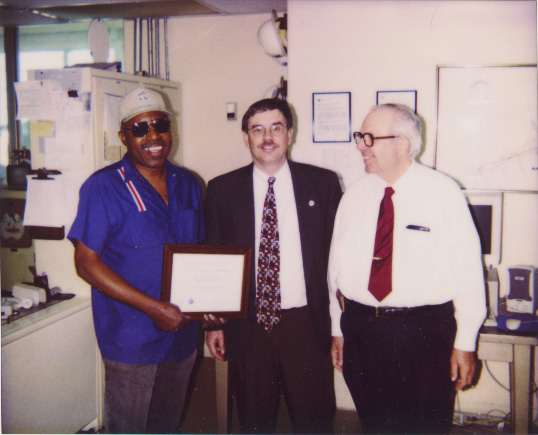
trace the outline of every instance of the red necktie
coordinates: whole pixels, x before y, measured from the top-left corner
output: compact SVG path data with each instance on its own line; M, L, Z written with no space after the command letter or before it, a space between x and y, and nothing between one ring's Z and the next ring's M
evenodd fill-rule
M273 186L275 178L271 176L268 180L269 185L264 204L258 260L257 289L256 298L256 314L257 322L264 327L267 332L271 331L274 325L279 323L281 312L280 285L279 280L280 263L279 244L279 237L276 204Z
M374 251L368 288L371 293L378 301L382 301L392 290L392 261L393 239L394 217L394 209L391 197L394 193L392 186L385 189L385 194L381 202L377 226Z

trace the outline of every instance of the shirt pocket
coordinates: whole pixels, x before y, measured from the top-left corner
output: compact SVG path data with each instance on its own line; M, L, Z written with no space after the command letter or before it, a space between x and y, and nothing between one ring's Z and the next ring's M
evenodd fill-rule
M438 248L436 238L436 230L426 223L419 223L406 225L402 233L402 244L403 250L402 254L409 259L414 259L415 263L419 258L421 262L436 255L435 253Z
M138 212L132 216L127 220L130 230L126 238L134 248L158 248L162 249L163 243L174 243L170 234L168 218L158 219L150 213L146 212Z
M194 208L183 208L177 211L171 222L172 233L173 233L175 239L175 243L182 244L197 244L199 240L200 209Z

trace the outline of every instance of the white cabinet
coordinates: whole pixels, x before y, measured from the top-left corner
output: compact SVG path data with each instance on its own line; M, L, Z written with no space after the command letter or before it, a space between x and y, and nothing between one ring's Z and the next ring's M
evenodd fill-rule
M96 425L101 426L102 378L101 361L95 338L90 299L75 297L15 321L11 324L2 326L2 394L1 398L2 422L2 433L75 433L97 419Z
M75 216L79 189L83 182L95 171L120 159L126 151L118 137L117 105L121 97L139 87L147 87L155 90L161 94L172 113L172 136L174 145L169 160L181 165L180 124L181 96L179 83L152 78L88 68L70 68L66 69L34 70L29 73L29 79L37 81L56 80L61 84L61 94L76 92L77 98L88 103L76 105L77 110L70 110L58 115L57 126L53 137L31 137L32 169L44 168L61 170L64 189L58 199L69 212L65 216L65 234L67 235ZM77 276L73 260L73 244L66 239L60 241L52 240L35 240L36 268L39 275L46 273L50 288L57 286L66 292L89 296L91 287ZM80 151L76 159L72 154L71 161L55 153L54 146L60 146L66 136L70 136L69 149ZM80 134L72 133L73 125ZM42 145L48 143L47 148Z
M75 293L76 297L2 326L2 433L75 433L94 421L101 427L102 417L102 364L94 332L89 285L77 276L74 265L73 246L67 239L59 240L34 240L37 274L47 274L49 287L60 287L63 293ZM56 70L34 70L29 78L37 81L58 80L61 86L57 92L70 95L64 109L54 122L54 128L45 136L37 134L31 136L32 168L60 169L64 190L57 192L56 199L63 205L68 204L76 211L79 187L91 173L119 159L125 151L118 138L117 103L122 96L138 87L148 87L156 90L162 94L174 117L173 137L175 146L171 158L176 164L181 163L180 140L180 87L178 83L88 68ZM66 137L72 150L70 161L58 152ZM66 214L64 218L66 236L74 217ZM71 105L73 95L78 103ZM59 206L51 203L50 207Z

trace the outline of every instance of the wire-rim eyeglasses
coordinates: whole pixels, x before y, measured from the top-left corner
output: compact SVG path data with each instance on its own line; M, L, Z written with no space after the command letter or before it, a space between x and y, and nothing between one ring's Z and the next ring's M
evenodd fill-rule
M270 133L270 134L275 137L280 136L284 133L284 130L288 127L281 124L273 124L267 129L264 127L260 125L255 126L247 130L251 132L253 136L258 137L263 137L268 129Z

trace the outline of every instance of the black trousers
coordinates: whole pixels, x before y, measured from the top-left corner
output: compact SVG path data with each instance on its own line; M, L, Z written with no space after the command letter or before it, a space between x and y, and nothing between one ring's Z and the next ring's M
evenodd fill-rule
M329 354L323 353L313 327L308 307L283 311L281 321L268 333L255 323L252 342L243 361L239 362L230 362L230 373L237 401L240 429L242 433L274 433L276 429L277 417L281 392L283 392L293 429L295 433L333 433L332 423L335 409L334 374Z
M454 403L454 390L450 375L450 357L453 347L456 330L456 325L451 304L442 312L434 316L423 314L412 316L378 317L357 313L348 303L340 321L344 338L344 351L343 374L355 404L365 434L448 434L451 428Z

